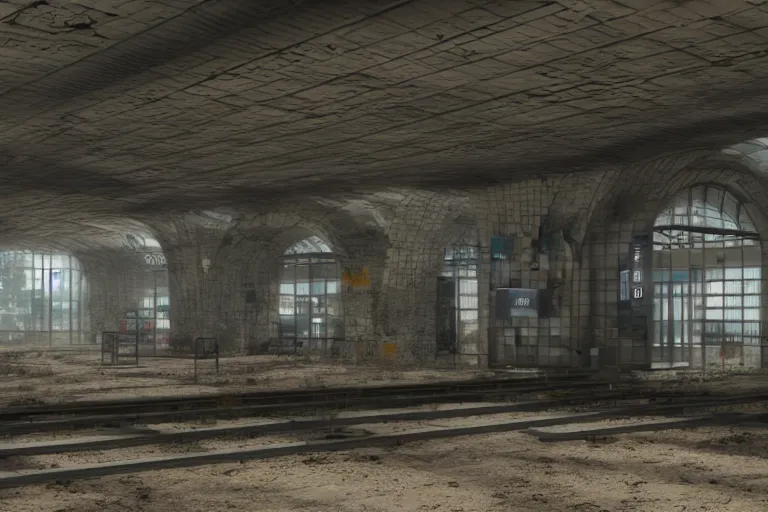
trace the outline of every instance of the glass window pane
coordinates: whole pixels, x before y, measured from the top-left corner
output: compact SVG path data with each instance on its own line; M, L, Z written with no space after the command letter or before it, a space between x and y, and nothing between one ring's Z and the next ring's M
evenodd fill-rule
M316 296L325 295L326 291L326 281L313 281L311 284L311 295Z
M732 280L741 280L742 278L742 269L740 268L726 268L725 271L725 279Z
M285 264L283 268L281 276L281 280L284 282L288 282L292 283L295 279L295 266L292 264Z
M302 265L295 265L296 281L308 281L310 276L309 267L307 263Z
M757 294L761 293L761 281L743 281L744 294Z
M760 295L748 295L743 297L743 307L747 308L751 308L760 307Z
M281 283L280 286L280 294L291 295L295 294L295 288L294 283Z
M714 282L707 282L706 287L706 293L710 294L723 295L723 283L718 281Z
M309 282L297 282L296 285L296 295L299 296L308 296L310 291L310 286Z
M333 281L328 281L327 284L326 293L330 295L331 294L335 294L339 293L339 281L335 280Z
M292 337L295 335L295 320L293 315L285 316L281 315L279 318L280 325L281 335L285 337L287 336Z
M724 316L725 320L742 320L742 310L740 309L726 309L724 313Z
M292 294L290 295L280 295L279 302L279 314L284 315L291 315L295 313L295 302L294 295Z
M296 296L295 303L296 315L309 316L310 310L311 305L309 300L309 296Z
M725 281L725 294L742 294L742 281Z
M759 336L760 332L760 324L758 323L744 323L744 334L746 335L755 336Z
M728 308L741 308L742 306L742 297L740 296L727 296L729 297L725 297L725 307Z
M471 309L478 310L478 298L475 296L463 296L463 295L459 297L460 299L460 309L463 310Z
M706 319L709 320L723 320L724 316L723 311L722 309L710 309L706 310Z
M311 270L312 278L317 280L324 279L334 279L338 277L338 265L335 263L317 263L312 266Z
M477 280L467 279L461 279L459 282L460 288L459 293L463 295L477 295L478 291L478 285Z
M743 274L744 279L761 279L761 268L757 267L747 267L743 269Z
M706 299L706 305L708 308L712 308L723 307L723 297L721 296L707 296Z
M464 311L460 311L460 320L463 321L477 321L478 319L478 311L476 310L462 310Z
M720 268L707 268L706 271L706 279L710 281L724 278L724 269Z
M744 320L748 320L759 321L760 319L760 310L759 308L756 308L752 309L745 309L743 310L743 314Z

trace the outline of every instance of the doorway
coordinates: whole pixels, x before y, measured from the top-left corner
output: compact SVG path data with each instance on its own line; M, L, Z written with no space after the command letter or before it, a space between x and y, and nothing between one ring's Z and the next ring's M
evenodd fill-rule
M437 325L437 336L436 341L438 354L452 354L456 353L457 334L456 323L457 313L456 288L456 282L452 277L440 276L437 281L437 309L436 313Z
M478 264L478 248L470 245L456 245L445 249L442 275L438 277L437 286L436 317L437 321L436 346L437 354L460 354L472 344L477 344L479 339Z

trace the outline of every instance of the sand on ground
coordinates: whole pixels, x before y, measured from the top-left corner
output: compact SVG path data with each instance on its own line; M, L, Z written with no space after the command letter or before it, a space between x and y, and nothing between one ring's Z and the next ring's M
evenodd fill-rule
M241 356L221 359L217 375L213 360L199 361L196 379L193 360L168 358L140 358L139 366L115 368L101 365L99 351L86 351L0 350L0 406L19 405L140 397L230 393L275 389L299 389L344 386L370 386L491 377L492 372L476 369L435 369L399 368L387 365L360 365L342 364L295 356Z
M272 459L149 472L87 480L0 490L0 512L165 512L172 509L188 512L409 512L510 512L535 511L558 512L763 512L768 509L768 432L761 428L712 428L618 435L593 442L542 443L524 433L516 432L411 443L393 448L372 448L343 452L298 455ZM52 456L69 463L103 460L104 454L73 454ZM218 447L220 442L210 441L161 450L195 451ZM38 457L28 463L39 466L42 458ZM471 418L453 421L466 424ZM377 426L373 430L395 427Z

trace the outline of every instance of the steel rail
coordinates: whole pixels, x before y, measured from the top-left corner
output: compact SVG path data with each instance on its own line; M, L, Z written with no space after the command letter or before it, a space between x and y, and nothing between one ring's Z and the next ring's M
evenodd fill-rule
M0 409L0 422L17 421L37 416L52 416L68 414L92 414L96 411L128 412L132 409L138 409L143 412L154 409L159 410L176 410L234 405L277 403L316 400L326 401L331 397L343 398L352 397L373 397L399 394L437 392L444 394L462 390L511 389L533 384L558 386L573 385L586 380L586 386L598 385L603 381L593 381L587 380L592 375L584 374L577 375L539 378L511 378L481 380L447 381L429 383L373 386L258 391L259 392L188 396L182 397L150 397L126 400L76 402L51 405L41 405Z
M297 432L328 427L336 428L340 427L394 421L412 421L445 418L453 418L519 412L538 412L556 406L571 405L575 402L587 403L610 402L627 397L622 393L613 393L609 395L597 395L504 404L484 405L425 411L401 411L397 412L375 411L358 412L334 417L318 417L270 420L243 425L197 429L167 433L149 433L91 437L64 441L0 445L0 457L114 448L235 435L247 435L251 437L273 433ZM768 396L760 394L716 398L700 396L695 401L687 401L692 397L683 397L683 402L662 404L644 404L606 410L581 413L570 413L553 424L560 425L578 420L592 421L657 413L681 413L688 409L703 408L750 402L759 399L768 400Z
M540 430L544 425L528 428L525 432L543 442L557 442L583 440L600 436L605 436L639 432L646 432L675 429L694 428L705 426L729 426L751 422L768 422L768 413L716 413L708 415L692 417L672 418L604 427L598 427L556 432L544 430ZM595 418L583 418L587 421L594 421Z
M133 473L150 470L187 467L238 461L261 459L305 453L346 450L375 446L400 445L408 442L433 440L452 437L524 430L596 418L620 412L610 411L604 413L573 415L543 418L527 418L493 422L465 427L445 427L418 429L401 432L372 435L350 439L320 440L264 445L247 449L219 450L202 454L195 454L116 461L104 463L81 465L65 468L20 471L6 476L0 476L0 488L4 488L66 480L95 478L110 475ZM740 422L743 416L733 415L727 416L733 421ZM370 418L356 419L362 424L371 423ZM695 419L701 423L707 420ZM722 419L719 424L727 424Z
M232 406L142 413L128 412L117 414L66 417L54 419L29 419L25 421L7 422L0 423L0 434L15 435L28 433L83 429L101 426L118 426L122 427L135 424L144 424L178 422L202 418L233 418L281 413L292 411L309 411L316 413L318 409L337 411L353 408L375 408L382 409L409 406L457 402L478 402L493 399L518 399L519 396L563 389L557 386L542 386L528 388L479 390L460 393L426 394L346 398L340 401L337 397L331 397L324 401L312 400L241 406ZM562 397L545 401L516 403L517 410L530 410L525 407L552 407L594 402L596 397L605 396L590 393L585 397ZM609 400L625 397L626 393L612 391L607 394ZM595 389L605 384L599 383L589 384L581 383L580 389Z
M95 436L53 441L14 443L0 444L0 458L10 457L111 449L135 446L182 442L213 438L238 436L251 438L271 434L297 433L311 430L336 429L353 426L401 421L417 421L492 415L519 411L516 404L497 404L472 407L457 407L435 410L384 412L378 411L333 418L315 417L295 419L279 419L241 425L195 429L171 432L157 432L117 435ZM562 423L564 418L575 420L580 419L589 420L595 418L599 412L561 414L541 419L536 425L541 426L557 425Z

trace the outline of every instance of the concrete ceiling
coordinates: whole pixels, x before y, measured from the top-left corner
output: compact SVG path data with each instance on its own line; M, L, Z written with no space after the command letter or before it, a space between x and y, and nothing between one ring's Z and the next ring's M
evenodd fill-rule
M334 0L163 0L12 0L0 2L0 243L54 236L101 237L105 227L120 232L125 216L149 218L192 209L269 205L308 195L341 195L403 187L463 187L629 162L669 151L724 146L768 133L768 0Z

